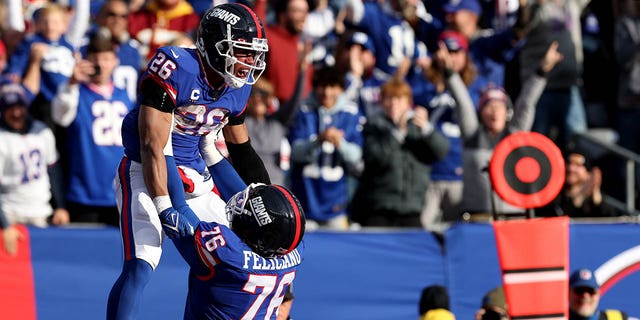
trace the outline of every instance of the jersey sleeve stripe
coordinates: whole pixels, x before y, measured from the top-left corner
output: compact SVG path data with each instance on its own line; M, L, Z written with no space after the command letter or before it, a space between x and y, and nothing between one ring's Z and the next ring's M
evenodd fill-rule
M205 275L196 275L200 281L207 281L213 278L215 274L215 267L218 263L217 259L211 255L211 253L203 248L203 244L202 239L200 232L197 232L194 238L196 247L197 248L197 252L201 260L209 270L209 274Z

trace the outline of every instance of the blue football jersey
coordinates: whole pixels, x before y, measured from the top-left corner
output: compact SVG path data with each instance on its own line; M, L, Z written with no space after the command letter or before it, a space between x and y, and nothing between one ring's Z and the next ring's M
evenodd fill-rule
M119 64L113 72L113 80L116 85L117 86L126 90L132 102L136 100L138 78L139 78L143 61L143 58L139 51L139 43L134 40L130 40L119 45L116 52L119 60Z
M307 217L319 221L324 221L346 213L348 202L347 165L340 153L332 144L325 142L315 149L307 162L291 161L291 187L305 209ZM341 96L335 106L325 113L312 99L310 104L303 105L298 112L295 119L290 127L288 137L292 146L292 153L296 152L297 146L301 143L305 143L314 139L328 127L334 127L344 132L344 140L362 147L363 143L362 130L365 117L359 112L358 106L350 101L346 102L346 97Z
M74 50L73 46L63 37L56 41L51 41L47 39L42 35L37 33L25 37L18 45L9 58L6 69L3 71L8 74L14 74L22 77L28 68L31 51L31 46L36 43L44 43L49 46L43 57L40 69L41 70L40 83L40 93L47 101L51 101L54 97L60 84L66 82L71 77L75 61L73 54Z
M80 84L78 105L76 117L66 129L66 145L69 164L68 184L65 196L67 200L90 206L116 206L113 184L116 169L122 157L123 152L122 148L121 127L123 118L133 108L133 104L129 99L125 90L115 87L111 97L106 97L93 90L86 84Z
M189 275L189 287L184 319L275 319L277 309L280 305L288 288L295 279L297 269L302 261L303 245L299 245L296 249L284 256L273 258L264 258L254 252L229 228L214 222L201 222L196 230L194 238L177 239L174 243L191 268Z
M249 84L237 89L226 86L220 92L211 88L203 71L203 66L198 57L195 49L176 47L161 47L151 60L146 70L140 79L140 83L149 78L162 87L173 101L176 107L173 113L175 118L172 134L173 154L177 165L183 165L194 169L202 173L206 166L199 154L198 145L200 136L211 133L216 135L228 122L230 117L237 117L244 113L251 88ZM140 162L138 120L138 115L141 98L139 96L135 109L125 117L122 130L125 153L131 160Z
M412 27L401 17L399 13L395 12L385 5L372 1L364 1L364 15L361 21L356 22L356 27L370 36L375 48L376 60L376 67L390 75L394 73L405 57L414 58L426 55L426 49L418 48L422 45L415 38L415 34Z

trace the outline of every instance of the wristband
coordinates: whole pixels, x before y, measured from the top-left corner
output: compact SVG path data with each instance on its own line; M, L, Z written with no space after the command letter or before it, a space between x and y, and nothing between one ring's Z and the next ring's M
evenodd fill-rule
M200 153L207 166L211 166L216 164L221 161L224 157L218 150L215 144L216 136L213 132L208 135L204 136L200 138L199 145Z
M153 199L154 206L155 206L158 212L159 213L163 211L168 208L172 207L172 205L171 200L169 195L164 195L166 196L158 196L154 198Z

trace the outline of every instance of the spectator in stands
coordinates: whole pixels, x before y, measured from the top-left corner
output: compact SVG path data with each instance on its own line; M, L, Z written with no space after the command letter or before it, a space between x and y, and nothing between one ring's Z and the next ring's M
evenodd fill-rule
M503 287L502 285L491 290L482 298L482 302L481 307L478 311L476 311L474 319L477 320L509 320L510 318L507 312L508 310Z
M71 75L75 61L73 55L74 49L64 36L68 26L68 14L65 8L54 3L49 3L38 11L35 21L36 27L36 32L22 40L10 57L5 73L16 83L20 83L22 78L29 67L31 48L36 44L43 43L47 45L47 50L40 62L40 91L31 106L30 111L34 118L44 122L51 128L55 128L51 116L50 104L57 91L59 84L67 81Z
M334 65L336 49L340 36L336 29L336 23L334 10L330 6L329 0L309 0L309 13L306 19L303 31L303 36L305 40L309 40L313 48L309 54L308 59L316 69L320 68L327 65Z
M567 215L571 217L608 217L617 215L616 210L604 200L601 189L602 177L602 173L599 167L593 165L593 161L586 150L582 150L582 148L572 147L572 144L565 159L566 163L566 171L565 184L559 195L549 204L541 208L536 209L536 215L541 216L556 216Z
M140 51L142 56L149 60L159 47L168 44L169 42L185 33L195 37L195 33L199 24L200 16L186 0L150 0L138 11L131 12L128 17L129 33L142 44Z
M529 8L526 0L518 0L520 4L518 18L512 27L496 32L490 29L480 29L478 23L482 13L482 8L478 0L448 0L443 7L445 22L442 27L458 31L468 39L470 56L477 69L478 75L499 86L503 86L505 75L505 64L510 61L520 46L519 42L526 34L525 30L528 23L528 16L525 12ZM420 33L420 39L424 41L431 52L437 51L438 47L437 41L439 32L437 26L430 29L421 28ZM431 21L431 25L437 24Z
M623 14L616 23L615 30L614 44L615 56L619 65L617 100L617 130L619 137L619 145L636 153L640 153L640 142L637 138L640 134L640 92L640 4L636 1L624 1L626 5L622 7ZM627 172L621 164L619 176L621 180ZM640 182L640 169L636 164L636 183Z
M346 33L347 40L345 44L337 54L337 68L346 71L346 88L345 93L350 99L358 104L361 112L367 117L371 117L376 114L381 113L382 109L380 103L380 88L385 82L389 80L389 76L375 67L376 58L374 45L370 37L365 33L356 31L351 33Z
M432 285L426 287L422 290L419 302L419 313L420 317L419 320L455 320L455 316L450 311L449 296L445 287L438 285Z
M108 34L115 46L116 54L119 62L113 73L113 77L114 85L127 91L130 100L135 102L137 93L137 86L138 78L144 64L144 60L140 52L140 43L131 37L128 30L128 21L129 11L127 2L120 0L107 0L101 7L96 19L96 24L93 29L89 33L89 38L92 34L101 33ZM82 51L86 56L86 49Z
M273 8L276 16L276 24L266 24L265 29L269 42L269 54L267 58L267 65L269 65L265 73L266 77L274 86L276 98L283 104L287 103L294 97L296 89L296 80L300 75L302 70L305 70L303 78L303 87L301 97L306 98L311 90L313 71L307 59L311 44L302 39L302 34L309 10L309 6L307 0L277 0ZM267 0L255 0L255 12L262 20L266 22Z
M302 203L308 218L330 228L345 229L349 226L347 212L350 194L347 181L347 173L358 168L361 164L362 154L362 126L364 119L357 106L344 95L344 76L331 67L326 67L315 72L313 82L314 92L300 109L290 129L289 138L292 147L291 156L291 187Z
M587 127L585 110L579 88L583 64L582 40L580 24L580 14L590 1L578 0L564 0L560 1L538 0L536 6L532 6L532 16L526 41L520 52L520 78L523 83L531 74L535 73L538 65L551 42L558 41L558 49L564 58L547 76L548 82L536 108L536 114L532 130L551 137L562 150L567 145L574 134L586 131Z
M95 33L87 46L87 60L79 60L76 64L70 80L62 86L52 104L52 115L55 122L66 130L66 141L64 151L67 155L66 190L65 198L72 222L104 223L113 226L119 226L119 218L113 186L116 169L121 159L123 146L120 128L124 117L133 107L133 103L129 99L126 91L115 86L111 76L118 64L115 46L110 37ZM100 163L100 169L96 169L96 163Z
M621 311L612 309L606 310L598 310L598 307L601 295L600 287L593 272L589 269L585 268L581 268L574 271L571 275L569 281L570 290L569 291L569 320L598 319L612 320L617 319L627 320L630 317L625 313Z
M359 31L366 33L371 39L375 48L376 60L376 67L389 76L397 75L404 77L408 66L414 61L426 57L426 45L416 40L414 30L408 21L414 21L422 13L426 13L422 1L408 0L365 1L357 0L347 0L345 9L346 13L345 21L346 25L352 25Z
M619 76L618 101L618 131L620 135L620 145L640 154L640 144L636 138L640 132L640 126L637 125L640 120L640 4L636 1L627 1L628 3L623 12L625 13L618 20L616 26L614 43L617 62L620 67Z
M557 50L558 43L553 42L540 64L538 73L531 75L524 84L519 96L514 106L502 87L490 86L485 89L479 103L477 111L460 76L454 71L447 79L447 85L451 91L456 101L457 114L463 141L463 197L461 209L472 214L479 213L492 213L492 196L494 200L495 209L498 213L513 212L522 212L524 209L512 207L493 194L490 188L490 182L486 171L494 149L499 142L511 134L518 131L530 131L535 113L535 106L546 84L545 77L563 57ZM444 66L452 64L451 57L446 53L441 56L445 59Z
M264 78L260 78L253 86L248 103L248 116L245 121L251 138L252 145L264 163L272 183L282 185L286 185L286 174L289 169L289 160L291 148L287 138L288 128L297 112L300 103L299 98L293 100L283 105L275 106L278 102L274 95L274 89L270 82ZM301 89L300 84L295 94L299 96Z
M457 72L470 93L479 92L484 85L481 78L477 77L474 65L468 54L468 42L465 36L455 30L447 30L440 35L440 49L434 54L434 61L415 73L411 75L411 83L415 105L425 106L429 112L429 120L439 132L443 134L450 142L449 152L445 158L432 164L431 171L431 182L427 190L425 204L422 214L422 225L429 229L442 221L457 220L460 213L459 206L462 200L463 185L462 178L463 171L462 150L462 140L457 118L455 114L456 102L446 84L447 73ZM451 69L447 70L444 59L437 57L444 55L446 51L451 58Z
M429 122L427 109L413 106L411 88L403 79L391 78L381 89L383 112L368 119L363 131L364 143L363 151L364 169L353 203L352 217L365 226L421 227L420 214L424 205L425 194L429 181L429 164L445 157L449 147L449 141Z
M28 113L28 108L34 96L18 84L7 84L0 88L0 151L0 210L0 224L5 242L5 250L11 254L15 254L17 241L20 237L19 232L11 227L15 224L28 224L44 228L50 224L60 225L69 223L69 212L64 208L62 180L60 168L57 164L58 156L52 131L41 121L33 119ZM51 201L53 196L53 208Z
M29 55L28 65L24 75L22 78L21 83L31 94L36 93L40 91L41 74L40 67L43 57L49 47L43 43L37 43L32 46ZM6 48L1 40L0 42L0 85L12 83L16 80L11 78L8 74L1 74L7 67L8 59Z

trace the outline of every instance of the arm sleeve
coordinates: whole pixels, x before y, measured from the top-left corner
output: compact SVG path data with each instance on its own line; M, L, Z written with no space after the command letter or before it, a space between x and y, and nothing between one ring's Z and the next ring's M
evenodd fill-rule
M55 123L63 127L68 127L76 117L79 100L79 84L65 84L60 89L52 101L52 118Z
M456 102L457 111L459 120L459 124L463 138L466 139L476 133L479 129L479 123L475 108L467 87L465 85L458 73L454 73L449 77L447 79L447 84Z
M450 142L446 137L437 130L433 130L429 135L424 136L419 128L412 124L409 127L410 132L407 136L407 138L403 147L411 151L417 159L425 164L429 164L433 162L441 160L445 158L450 148Z
M74 0L74 11L70 26L67 33L67 37L70 42L75 50L79 49L84 35L89 28L90 14L90 0Z
M18 75L21 79L25 71L26 71L29 59L31 45L32 43L25 38L20 42L9 57L6 68L3 73L13 74Z
M1 209L0 210L0 230L3 230L9 227L9 223Z
M357 25L361 22L364 16L365 10L364 5L362 0L347 0L346 5L346 7L349 13L350 17L350 22Z
M22 8L22 1L18 0L8 0L6 4L7 4L7 13L8 25L9 29L17 31L24 32L25 30L24 14Z
M547 82L545 77L533 74L529 78L523 85L514 107L514 114L510 122L507 124L510 129L514 131L528 131L532 128L535 116L535 110L537 103L545 88Z
M227 140L227 148L234 168L247 185L253 183L260 183L271 184L270 178L262 160L251 145L250 140L249 139L246 143L237 144L231 143Z
M240 176L238 174L229 161L223 158L223 160L213 165L208 167L209 171L213 178L215 185L220 193L223 200L226 202L234 195L238 192L244 190L247 186Z
M233 117L229 117L229 120L228 125L232 125L231 126L235 125L239 125L243 123L244 123L246 115L246 106L244 111L239 115Z
M356 143L350 142L346 140L342 140L338 149L344 161L350 164L354 164L362 159L362 147Z
M53 205L54 208L65 208L64 193L64 186L62 169L58 161L47 168L47 169L50 180Z
M181 177L180 176L174 158L171 156L165 156L167 171L167 180L169 195L171 199L172 206L181 214L185 216L187 220L197 224L199 219L187 204L184 194L184 189Z
M164 112L172 112L176 107L175 103L167 92L151 77L146 77L142 82L140 86L140 90L142 94L141 105L147 105Z
M346 80L346 84L345 95L350 100L355 103L358 103L359 92L363 86L363 82L361 78L357 76L350 72L347 72L346 77L345 75Z

